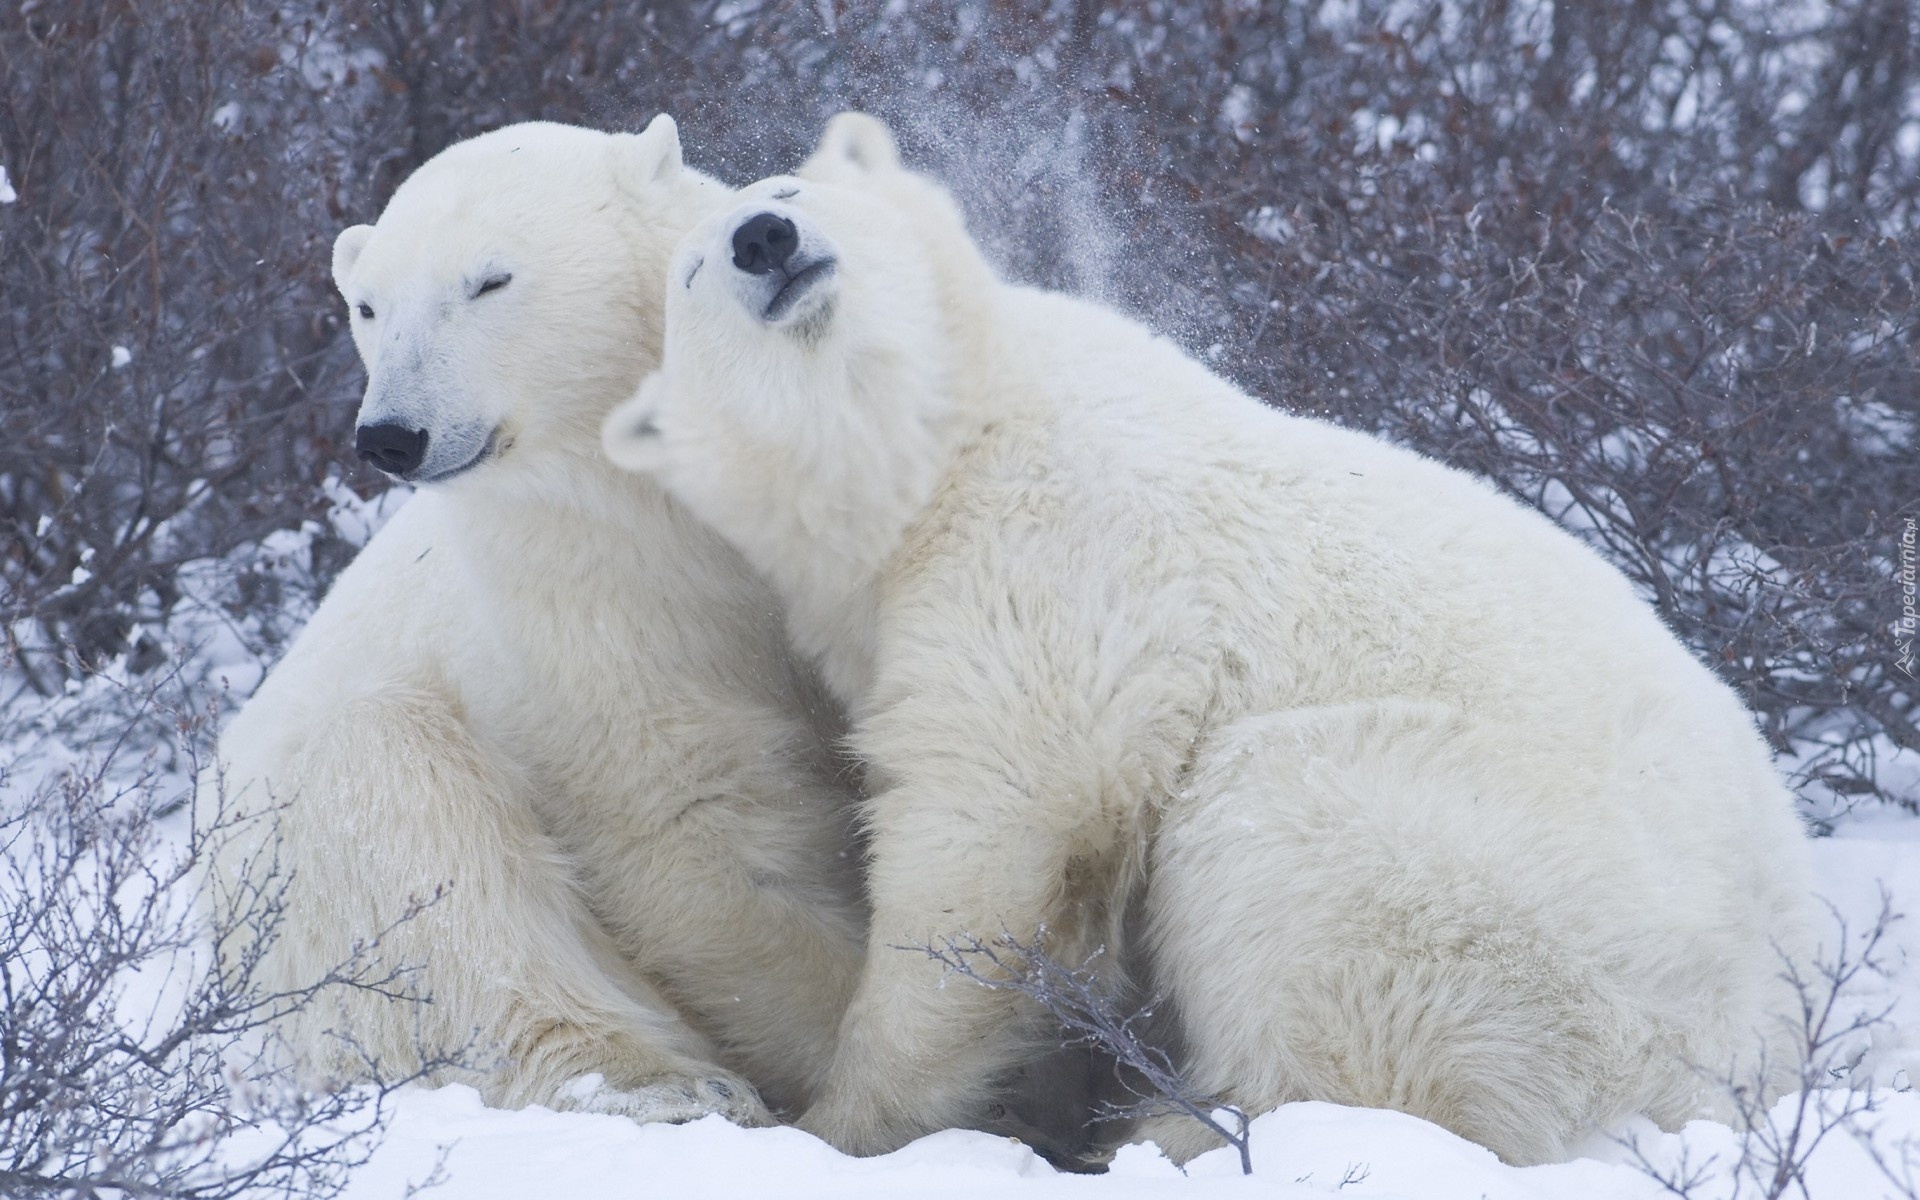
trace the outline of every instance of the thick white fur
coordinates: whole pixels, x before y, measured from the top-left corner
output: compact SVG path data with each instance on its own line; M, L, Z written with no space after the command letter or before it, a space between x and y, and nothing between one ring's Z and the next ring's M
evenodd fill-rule
M389 1070L408 1070L418 1051L474 1044L478 1083L491 1103L538 1103L675 1121L717 1110L743 1121L768 1119L747 1078L776 1106L804 1106L825 1068L863 946L849 790L827 748L836 732L831 703L784 646L776 598L731 549L642 479L617 470L598 453L602 417L658 359L668 253L683 233L728 199L721 186L682 167L676 131L664 116L639 135L609 135L549 124L515 125L452 147L419 169L397 192L377 224L340 235L335 277L350 308L369 383L362 422L398 414L448 439L493 437L493 456L414 497L342 574L312 622L221 738L228 806L279 813L278 867L291 879L283 934L266 949L265 980L286 988L309 983L443 883L448 894L370 951L381 967L425 964L413 984L433 1002L421 1007L348 990L293 1032L296 1046L317 1073L352 1073L359 1062L328 1030L344 1030ZM221 883L257 885L273 852L267 819L224 848ZM476 296L476 281L503 272L512 283Z
M1776 951L1805 952L1809 899L1803 835L1747 712L1655 619L1619 574L1562 530L1474 479L1369 437L1263 408L1131 321L1094 304L997 283L940 190L897 167L883 126L843 115L798 180L767 180L690 236L672 273L664 366L606 424L609 454L660 479L771 578L788 601L792 634L849 707L871 786L871 949L827 1085L801 1123L850 1151L880 1152L956 1119L1035 1028L999 991L947 985L922 955L893 949L960 931L1045 936L1063 961L1124 937L1144 989L1171 998L1181 1059L1198 1088L1254 1111L1303 1098L1399 1108L1440 1122L1519 1163L1555 1159L1582 1133L1638 1110L1671 1127L1706 1109L1714 1094L1695 1070L1752 1069L1790 1004ZM838 272L787 322L765 324L723 286L728 231L766 208L790 215L811 252L838 255ZM1181 1157L1210 1144L1197 1124L1175 1117L1142 1131Z

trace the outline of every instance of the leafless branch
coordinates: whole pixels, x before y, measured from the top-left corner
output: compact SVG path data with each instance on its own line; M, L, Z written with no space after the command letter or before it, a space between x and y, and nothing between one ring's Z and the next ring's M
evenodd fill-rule
M1104 952L1098 951L1078 968L1069 968L1052 959L1043 949L1044 929L1031 942L1023 942L1008 931L989 941L967 933L948 936L937 945L917 947L951 973L993 989L1010 991L1037 1004L1058 1021L1067 1045L1089 1045L1108 1055L1120 1066L1115 1078L1138 1098L1135 1104L1108 1107L1101 1120L1133 1119L1170 1112L1182 1113L1205 1126L1238 1152L1243 1173L1251 1174L1249 1117L1236 1107L1218 1105L1191 1086L1167 1053L1147 1040L1145 1026L1152 1016L1153 1004L1132 1012L1123 1012L1111 988L1103 984L1094 966Z

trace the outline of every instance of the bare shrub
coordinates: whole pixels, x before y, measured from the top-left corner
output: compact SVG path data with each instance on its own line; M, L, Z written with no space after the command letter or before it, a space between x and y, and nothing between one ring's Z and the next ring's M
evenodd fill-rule
M1104 952L1099 950L1078 968L1068 968L1044 951L1044 930L1027 943L1006 932L989 941L970 934L949 935L936 945L916 947L945 968L945 972L995 990L1009 991L1032 1002L1057 1020L1065 1046L1088 1046L1112 1060L1116 1085L1136 1097L1130 1104L1104 1104L1094 1119L1104 1121L1131 1120L1177 1112L1202 1124L1237 1151L1243 1174L1251 1174L1249 1116L1236 1107L1224 1106L1196 1091L1165 1051L1152 1042L1149 1028L1155 1004L1126 1013L1111 981L1102 982L1095 965Z
M1869 928L1856 931L1837 909L1831 911L1837 938L1831 951L1810 964L1785 961L1782 969L1799 1000L1792 1038L1794 1092L1778 1105L1770 1105L1760 1081L1770 1077L1772 1064L1761 1060L1748 1075L1701 1072L1730 1103L1737 1153L1729 1160L1693 1157L1684 1145L1671 1161L1654 1153L1634 1136L1620 1141L1632 1164L1682 1200L1708 1195L1734 1200L1750 1195L1767 1200L1797 1195L1812 1200L1807 1173L1820 1146L1843 1137L1858 1144L1894 1190L1885 1195L1920 1200L1920 1143L1910 1138L1890 1144L1879 1136L1873 1119L1884 1107L1887 1092L1860 1072L1874 1035L1887 1027L1893 1005L1861 1008L1853 998L1858 985L1868 977L1888 975L1883 943L1894 924L1906 918L1893 910L1891 899L1883 890L1880 910Z
M248 817L222 811L182 832L168 810L182 803L150 760L130 767L120 750L15 793L0 766L0 931L0 1191L18 1198L117 1194L214 1200L264 1192L301 1197L334 1196L379 1143L395 1088L456 1063L444 1055L397 1076L360 1053L368 1086L315 1092L290 1075L277 1030L282 1020L345 989L369 989L410 1000L411 971L375 965L377 945L369 944L324 976L292 989L273 989L262 982L260 955L280 931L287 878L275 869L259 873L262 885L213 915L200 909L201 868L216 839L232 836ZM173 709L192 781L199 720L189 711ZM228 937L250 950L215 970L211 948Z
M358 379L325 274L328 240L341 225L371 218L399 180L446 143L510 120L545 118L632 129L660 109L679 115L692 159L739 181L793 166L833 110L863 106L895 124L911 157L954 183L994 256L1013 277L1094 293L1134 310L1266 400L1379 432L1479 473L1568 525L1626 570L1682 637L1744 694L1816 799L1917 801L1884 755L1920 756L1920 687L1895 667L1897 531L1920 501L1920 370L1910 226L1920 195L1920 22L1900 0L1848 0L1823 6L1636 0L1630 17L1575 5L1360 3L1273 8L1221 0L941 0L926 4L721 0L676 7L300 0L280 5L33 1L0 30L0 158L21 198L0 212L0 566L0 616L34 686L47 693L166 620L182 565L314 519L329 471L366 493L382 485L347 459L348 414ZM273 604L270 582L237 577L235 608ZM350 548L320 546L322 584Z
M125 649L133 625L163 621L177 599L176 572L314 516L337 454L352 359L322 298L333 186L312 186L335 166L326 104L301 73L316 32L237 0L197 3L29 3L0 27L0 152L18 198L0 217L0 543L0 621L16 640L16 670L43 693ZM236 603L272 604L276 597L240 594Z
M1920 423L1920 372L1910 339L1917 317L1914 252L1882 239L1837 237L1817 219L1762 210L1704 207L1682 218L1604 209L1583 225L1540 223L1537 242L1514 237L1515 213L1482 205L1436 214L1362 250L1345 213L1296 210L1299 235L1274 251L1281 283L1262 364L1288 381L1275 387L1489 478L1580 534L1629 575L1672 629L1740 691L1777 750L1798 756L1801 774L1843 795L1916 802L1879 789L1879 754L1920 751L1920 689L1897 668L1889 626L1899 607L1893 563L1901 516L1920 502L1912 443Z

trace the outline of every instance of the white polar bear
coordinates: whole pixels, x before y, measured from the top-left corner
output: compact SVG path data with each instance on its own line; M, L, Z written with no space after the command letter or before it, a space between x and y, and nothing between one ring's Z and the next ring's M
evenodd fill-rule
M664 364L606 424L609 455L654 477L744 550L787 600L791 634L848 706L869 773L872 923L867 963L827 1082L801 1124L854 1153L881 1152L952 1121L1039 1028L1003 991L938 984L939 967L899 948L956 933L1035 935L1069 964L1101 944L1126 947L1144 989L1171 1001L1178 1057L1198 1089L1254 1112L1302 1098L1405 1109L1527 1164L1562 1156L1577 1135L1640 1110L1671 1126L1700 1112L1713 1090L1693 1068L1752 1067L1786 1005L1776 947L1805 947L1809 877L1801 831L1746 712L1592 551L1476 480L1373 438L1263 408L1131 321L1093 304L997 282L942 191L900 168L889 135L868 117L842 116L799 178L765 180L684 242L670 282ZM1179 1157L1212 1144L1198 1124L1176 1116L1143 1130Z
M538 1103L675 1121L717 1110L743 1122L769 1119L748 1078L774 1107L804 1107L825 1067L864 946L851 787L833 750L837 710L784 643L776 598L733 550L643 480L616 469L598 453L601 419L658 360L668 254L684 232L728 200L728 190L683 166L675 126L663 116L635 136L538 123L508 127L446 149L402 184L376 225L348 228L335 243L334 270L370 378L357 429L362 455L422 488L343 573L303 634L222 736L220 758L230 807L282 806L278 869L291 880L281 935L266 946L227 945L228 958L265 949L265 981L287 988L308 984L445 882L446 897L381 941L381 968L420 963L421 1007L358 990L308 1016L293 1038L314 1070L351 1073L360 1057L330 1034L336 1026L391 1071L474 1039L475 1081L494 1104ZM263 822L224 849L218 879L244 897L275 854Z

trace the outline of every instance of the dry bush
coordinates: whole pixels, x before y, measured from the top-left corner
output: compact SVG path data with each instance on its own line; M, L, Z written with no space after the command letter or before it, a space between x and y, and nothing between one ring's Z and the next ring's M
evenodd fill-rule
M1125 1102L1101 1101L1092 1115L1095 1121L1130 1123L1148 1117L1179 1114L1199 1123L1236 1151L1243 1175L1253 1174L1249 1114L1198 1091L1159 1041L1154 1021L1159 998L1134 1008L1125 1001L1125 989L1112 977L1125 975L1116 968L1101 977L1103 947L1076 968L1060 963L1046 951L1044 928L1026 942L1006 931L988 940L971 934L948 935L929 945L894 948L918 950L943 967L942 987L950 974L994 990L1010 991L1054 1019L1063 1046L1088 1048L1112 1075L1109 1091L1129 1097Z
M314 36L242 3L28 3L0 28L0 159L20 197L0 217L0 566L6 573L0 620L20 646L16 668L42 693L110 656L132 648L157 664L155 647L127 645L135 624L163 621L177 599L176 572L312 516L348 421L351 357L321 289L331 224L318 179L335 170L324 93L310 87L299 62ZM235 603L273 604L275 597L240 594Z
M1095 293L1135 311L1268 401L1379 432L1481 474L1568 524L1632 576L1672 627L1743 694L1818 794L1916 801L1878 756L1920 753L1918 688L1896 661L1898 533L1920 502L1920 357L1914 353L1916 248L1898 241L1920 202L1920 21L1901 0L1847 0L1824 6L1633 0L1630 11L1516 1L1266 6L1227 0L942 0L726 1L670 7L294 0L263 13L237 2L30 1L0 36L8 95L0 154L22 199L1 209L0 511L7 590L0 613L43 691L167 614L179 564L312 519L327 472L376 488L344 452L356 375L323 270L332 233L373 216L399 179L446 143L510 120L544 118L631 129L662 109L680 118L691 159L737 182L793 166L833 110L860 105L894 122L911 157L954 182L990 251L1013 277ZM235 606L271 604L270 588L241 579Z
M148 1196L200 1200L267 1194L317 1198L335 1196L382 1140L395 1088L459 1064L458 1055L422 1053L420 1062L393 1073L341 1033L341 1058L360 1063L368 1083L353 1089L315 1090L291 1073L280 1030L286 1017L333 1003L344 990L372 990L401 1002L416 1002L413 968L381 963L377 936L330 971L291 989L267 985L260 961L281 931L289 874L270 860L248 876L256 885L216 906L207 902L205 865L218 840L243 834L246 823L274 817L226 809L216 787L201 792L218 809L182 829L208 715L186 706L176 675L159 671L130 701L170 727L180 755L168 770L163 756L121 744L16 789L13 754L0 752L0 1188L8 1197ZM213 970L211 946L226 943L247 947ZM20 744L16 722L0 719L0 745ZM431 898L402 915L409 921Z
M1812 1198L1810 1175L1820 1146L1849 1140L1876 1169L1889 1190L1876 1193L1888 1200L1920 1200L1920 1140L1886 1129L1880 1119L1892 1093L1860 1069L1873 1040L1889 1031L1892 1004L1860 1002L1859 985L1870 980L1884 985L1893 965L1887 942L1891 929L1905 918L1883 890L1879 912L1866 928L1853 927L1837 909L1831 911L1835 939L1809 963L1783 962L1783 976L1798 997L1798 1013L1791 1026L1794 1091L1771 1105L1761 1083L1770 1072L1764 1059L1745 1077L1702 1069L1700 1075L1726 1099L1735 1136L1732 1154L1699 1156L1686 1143L1656 1147L1637 1134L1616 1138L1630 1164L1680 1200Z

